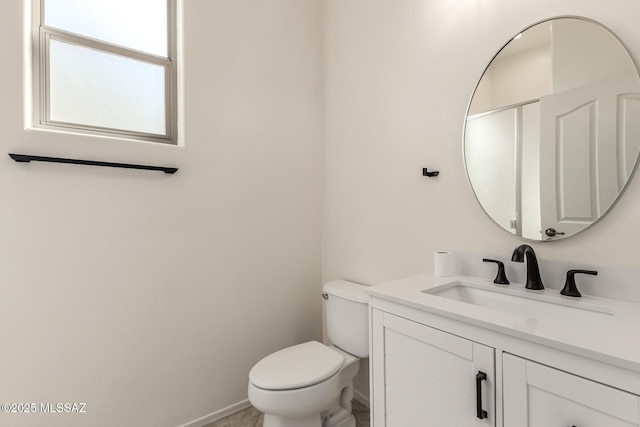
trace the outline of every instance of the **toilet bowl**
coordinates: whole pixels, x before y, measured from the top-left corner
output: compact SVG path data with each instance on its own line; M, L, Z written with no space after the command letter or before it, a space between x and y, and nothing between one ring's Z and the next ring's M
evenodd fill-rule
M368 357L368 297L363 293L364 286L345 281L334 281L326 284L323 289L327 322L327 335L334 344L330 346L312 341L285 348L265 357L254 366L249 374L248 397L253 406L264 413L264 427L355 427L355 420L351 412L351 403L354 393L353 380L358 372L360 357Z

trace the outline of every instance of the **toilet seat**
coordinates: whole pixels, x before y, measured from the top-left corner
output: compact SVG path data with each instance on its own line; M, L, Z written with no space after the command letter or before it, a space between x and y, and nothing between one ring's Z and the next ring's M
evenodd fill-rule
M256 387L266 390L293 390L311 386L322 382L336 374L343 366L345 358L337 352L315 340L305 343L286 348L271 354L260 361L252 368L249 374L249 380Z

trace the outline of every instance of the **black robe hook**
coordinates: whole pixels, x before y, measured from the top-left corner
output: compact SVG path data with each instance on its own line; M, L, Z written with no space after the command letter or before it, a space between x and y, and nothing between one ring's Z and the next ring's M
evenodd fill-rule
M423 176L430 177L435 177L439 175L439 171L433 171L429 172L427 168L423 168L423 173L422 171Z

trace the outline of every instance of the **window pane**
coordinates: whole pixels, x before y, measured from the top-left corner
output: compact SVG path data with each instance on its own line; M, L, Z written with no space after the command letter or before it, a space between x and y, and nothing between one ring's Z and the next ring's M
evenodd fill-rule
M57 41L52 39L50 43L50 118L52 122L62 122L163 135L166 134L165 110L166 106L165 85L165 71L164 67Z
M157 55L168 57L167 36L167 0L45 0L44 17L46 25L115 44Z

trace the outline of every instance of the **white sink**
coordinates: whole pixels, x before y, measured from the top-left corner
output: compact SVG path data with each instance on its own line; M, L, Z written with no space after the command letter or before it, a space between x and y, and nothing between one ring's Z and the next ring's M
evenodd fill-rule
M518 288L512 285L504 287L467 283L459 281L453 281L421 292L444 298L535 319L542 319L550 321L567 322L601 322L607 319L611 319L615 314L615 310L610 307L583 302L569 297L561 297L558 290L528 291L523 288Z

